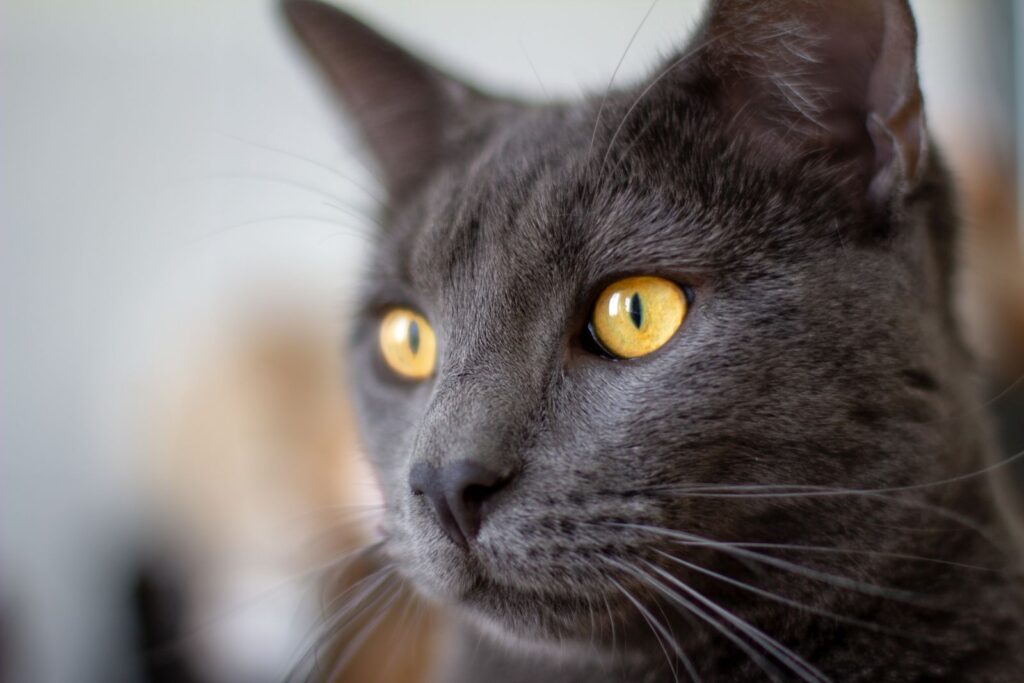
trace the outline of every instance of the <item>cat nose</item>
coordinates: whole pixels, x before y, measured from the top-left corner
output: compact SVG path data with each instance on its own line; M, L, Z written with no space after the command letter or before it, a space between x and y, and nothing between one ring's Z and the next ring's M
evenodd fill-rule
M509 482L509 477L471 460L460 460L439 467L422 462L415 464L410 473L410 486L414 495L425 495L430 502L440 525L448 537L458 545L465 547L476 537L488 508L486 502Z

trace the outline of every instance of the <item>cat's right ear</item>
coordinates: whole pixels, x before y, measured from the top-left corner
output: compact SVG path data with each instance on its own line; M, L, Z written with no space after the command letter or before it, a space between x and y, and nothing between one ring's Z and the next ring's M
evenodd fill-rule
M486 101L485 96L441 72L398 46L350 15L330 5L313 0L283 0L282 5L288 21L325 74L347 110L351 114L383 171L383 180L392 199L399 200L416 186L437 162L447 130L476 104Z
M918 81L916 59L916 30L909 0L712 0L693 48L678 61L686 79L714 102L727 129L758 137L764 150L783 155L825 153L844 164L866 188L869 202L882 207L914 190L921 182L927 165L928 145L923 100Z

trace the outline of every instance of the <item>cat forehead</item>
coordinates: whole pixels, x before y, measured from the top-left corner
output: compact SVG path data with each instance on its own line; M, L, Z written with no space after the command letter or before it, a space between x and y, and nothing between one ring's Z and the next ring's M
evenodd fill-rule
M717 270L738 267L779 254L797 258L818 242L834 243L839 222L849 221L853 215L831 192L824 178L805 168L782 169L764 163L742 146L730 143L701 111L665 114L657 106L637 117L638 130L625 129L609 147L609 132L595 134L596 105L585 103L577 106L525 108L505 115L476 146L445 161L417 197L398 210L393 227L383 240L381 257L390 272L417 289L444 290L460 284L514 277L540 287L568 279L593 281L616 273ZM621 115L613 103L604 114L611 120Z

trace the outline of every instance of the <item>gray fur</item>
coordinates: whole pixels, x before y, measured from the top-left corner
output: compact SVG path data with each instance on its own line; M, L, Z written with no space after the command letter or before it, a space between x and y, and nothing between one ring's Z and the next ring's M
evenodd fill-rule
M862 55L867 76L829 71L832 43L799 39L817 27L819 4L794 1L761 3L717 2L686 56L642 84L580 102L539 106L484 97L392 47L359 67L373 77L327 60L327 71L343 96L372 104L373 80L412 78L446 104L437 139L418 139L387 206L349 355L363 434L388 501L386 554L421 591L464 617L467 643L484 631L490 644L456 654L444 677L465 681L666 680L692 672L706 681L765 681L764 662L621 567L663 570L775 639L833 681L1024 681L1021 597L1014 552L984 475L945 485L924 485L979 471L990 463L989 436L972 366L951 310L956 223L947 174L920 131L865 124L864 116L919 98L913 74L913 23L903 2L858 3L902 41L897 57L876 46ZM656 274L693 287L693 307L676 337L650 356L619 363L590 353L580 339L596 296L610 281L631 274ZM427 502L409 490L409 471L416 462L443 463L469 457L515 477L497 495L468 553L444 536ZM380 313L391 305L409 305L426 315L438 335L439 361L435 379L416 385L394 378L376 348ZM340 12L293 0L288 15L318 56L353 33L359 46L388 43ZM818 572L816 579L714 548L683 545L646 525L716 540L827 547L842 551L756 550ZM693 485L785 487L774 497L686 495ZM629 590L671 634L682 655L663 645L621 589ZM667 554L784 598L785 605L672 561ZM778 680L815 680L787 665L754 644ZM883 67L894 88L862 93ZM382 155L392 164L407 143L397 139ZM402 120L402 101L388 100L390 120ZM750 102L737 104L737 83L746 83ZM795 487L840 487L840 496ZM857 587L821 579L824 573L858 583ZM372 145L389 145L387 137L370 131Z

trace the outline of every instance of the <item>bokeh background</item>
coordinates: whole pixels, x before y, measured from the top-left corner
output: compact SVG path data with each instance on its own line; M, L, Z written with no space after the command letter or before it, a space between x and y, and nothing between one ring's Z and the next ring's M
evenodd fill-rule
M280 680L316 616L306 570L355 541L322 511L374 502L372 479L354 463L359 451L347 415L338 349L353 288L358 285L375 189L367 158L283 25L275 3L257 0L6 0L0 4L0 642L0 680L41 682L185 680L176 657L186 651L195 676L212 681ZM1024 267L1021 260L1024 165L1024 2L1009 0L917 0L922 78L932 128L962 183L966 228L962 309L985 367L1008 455L1024 446ZM448 68L497 91L540 98L604 89L621 56L616 83L639 79L688 34L703 4L691 0L593 0L348 0L344 5ZM171 646L158 638L170 628Z

